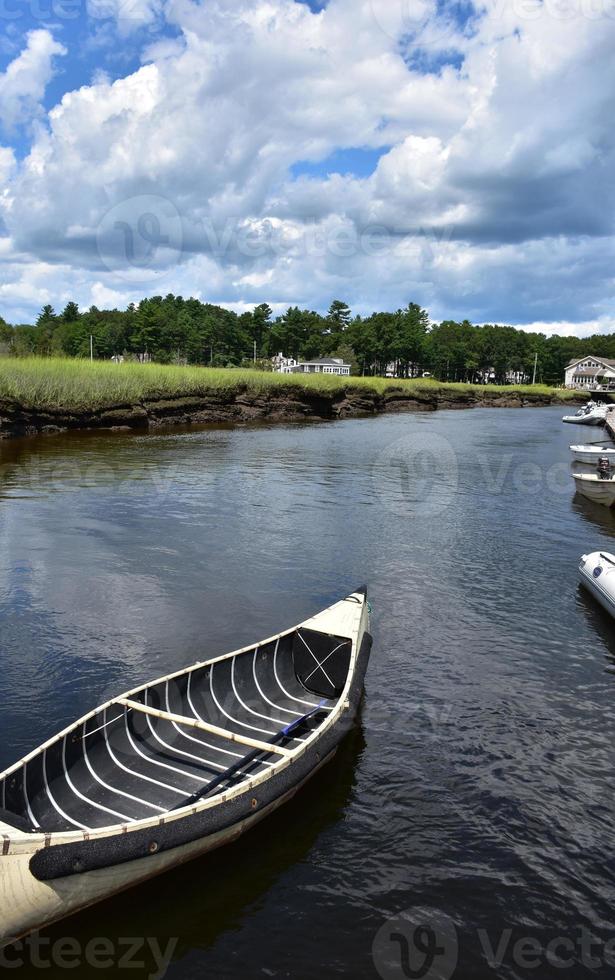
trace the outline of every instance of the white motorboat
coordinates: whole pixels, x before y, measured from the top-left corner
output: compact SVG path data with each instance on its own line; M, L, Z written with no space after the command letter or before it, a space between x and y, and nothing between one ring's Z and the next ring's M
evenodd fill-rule
M575 461L596 466L600 458L608 458L611 462L615 463L615 445L602 443L592 443L573 445L569 447Z
M615 556L609 553L601 552L596 552L582 557L579 568L581 582L610 614L615 616Z
M575 481L577 491L591 501L601 504L607 507L611 507L615 506L615 476L602 477L597 474L575 472L572 477Z
M567 415L562 418L562 422L583 425L601 425L605 422L610 406L605 404L589 401L585 406L581 408L573 415Z

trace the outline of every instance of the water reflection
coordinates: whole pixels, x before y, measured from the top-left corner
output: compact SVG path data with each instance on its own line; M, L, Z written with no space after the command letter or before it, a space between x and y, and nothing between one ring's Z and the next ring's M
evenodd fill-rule
M578 594L578 602L587 620L589 627L595 632L597 641L594 650L606 659L608 668L615 670L615 631L613 627L613 619L609 614L587 589L579 585Z
M615 537L615 510L596 503L589 500L581 494L576 493L572 502L572 510L584 522L596 528L600 533L605 535L610 538ZM587 551L596 550L592 547L588 547Z
M181 430L158 434L85 432L0 441L0 497L43 498L56 493L76 493L83 490L100 492L112 491L115 496L138 493L151 488L161 495L169 494L174 484L186 475L178 451L184 434ZM225 446L229 445L230 427L204 427L200 430L213 451L209 460L210 466L223 464Z

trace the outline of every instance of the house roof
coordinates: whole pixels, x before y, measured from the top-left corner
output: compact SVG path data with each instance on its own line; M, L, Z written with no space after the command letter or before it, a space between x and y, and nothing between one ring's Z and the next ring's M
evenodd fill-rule
M615 360L596 356L596 355L587 354L582 357L576 358L572 360L568 363L567 368L569 368L578 363L587 359L592 359L604 365L615 368Z
M333 358L323 357L303 362L301 363L310 364L328 365L335 366L350 366L345 364L343 360L339 358Z

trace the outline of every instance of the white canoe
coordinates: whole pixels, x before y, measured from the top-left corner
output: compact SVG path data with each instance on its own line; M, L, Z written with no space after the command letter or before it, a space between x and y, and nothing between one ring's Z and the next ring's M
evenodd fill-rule
M604 479L600 479L597 475L591 474L573 473L577 491L591 501L610 507L615 506L615 476Z
M371 646L366 589L361 589L302 624L255 645L195 665L122 695L96 709L0 775L0 947L27 934L234 839L291 797L334 754L358 710Z
M609 553L601 552L596 552L582 557L579 568L581 582L610 614L615 616L615 556Z
M572 445L569 447L575 461L582 463L593 465L597 465L598 461L601 457L606 457L615 462L615 448L613 445L597 444L586 444L584 445Z

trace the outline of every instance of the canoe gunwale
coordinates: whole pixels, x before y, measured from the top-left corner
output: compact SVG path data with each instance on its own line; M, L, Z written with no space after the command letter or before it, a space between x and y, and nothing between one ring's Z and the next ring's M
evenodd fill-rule
M199 662L137 687L123 695L114 698L92 710L0 774L0 780L4 780L101 713L150 689L155 685L189 675L198 670L251 652L258 648L292 635L303 626L318 629L314 624L337 606L350 601L358 603L361 607L352 635L344 636L352 641L352 652L345 687L336 704L321 724L298 746L283 756L268 769L215 796L131 823L119 822L103 827L89 830L47 832L43 830L29 833L0 822L0 839L3 854L35 854L41 850L114 839L161 829L174 826L188 818L201 815L260 790L264 784L274 781L292 766L303 770L305 766L297 766L305 757L311 756L315 743L323 741L331 730L337 728L351 706L349 694L359 679L362 691L363 676L357 677L357 663L363 650L365 637L369 637L367 597L363 589L358 591L302 623L265 639L256 645L252 644L226 654ZM255 808L251 805L250 812L255 812Z

